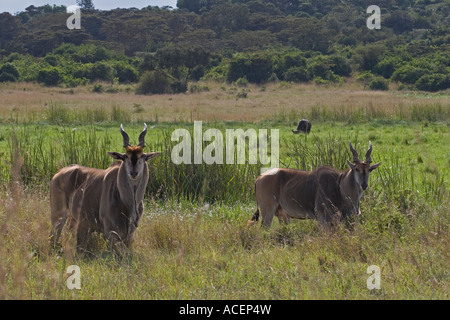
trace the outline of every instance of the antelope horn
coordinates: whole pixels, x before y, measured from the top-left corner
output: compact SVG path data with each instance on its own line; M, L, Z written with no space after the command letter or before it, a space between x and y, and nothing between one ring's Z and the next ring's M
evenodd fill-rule
M139 147L140 145L143 149L145 146L145 136L147 132L147 126L144 122L144 128L140 135L139 136Z
M128 134L124 131L123 126L121 123L120 130L123 137L123 144L124 148L127 148L129 145L130 147L129 138Z
M354 163L358 163L361 162L359 159L357 151L354 149L351 143L351 140L349 143L351 153L353 154L353 161Z
M369 142L370 145L368 151L366 153L365 158L366 158L365 162L369 164L370 163L373 161L371 159L372 145L370 141Z

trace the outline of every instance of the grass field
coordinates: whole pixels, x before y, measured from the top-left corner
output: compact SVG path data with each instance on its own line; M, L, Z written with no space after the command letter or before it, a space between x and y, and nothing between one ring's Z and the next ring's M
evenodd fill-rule
M309 85L273 84L263 87L250 86L243 88L213 83L200 84L201 92L179 95L137 96L124 86L115 93L92 93L90 87L72 89L48 88L22 83L0 86L0 262L0 298L5 299L448 299L450 290L450 223L450 134L449 129L450 99L448 94L425 94L398 91L370 92L351 84L335 87ZM177 127L192 130L194 120L204 120L203 129L279 129L280 166L309 170L323 164L345 170L349 139L362 155L371 140L373 147L372 159L383 164L372 173L361 207L362 214L333 233L323 232L315 221L294 221L286 226L275 221L269 230L245 227L255 209L253 185L262 165L174 165L170 160L170 151L176 142L170 141L170 135ZM50 214L48 183L57 170L70 163L106 168L111 162L105 151L122 151L122 141L118 126L122 123L133 140L140 131L145 120L150 128L147 138L149 149L164 152L150 164L151 176L145 200L144 214L136 233L132 253L126 259L119 259L108 253L101 237L95 239L97 249L93 257L82 259L76 256L69 232L65 229L62 254L51 253L49 248ZM381 270L381 289L367 290L367 267L377 265ZM69 290L66 285L69 265L79 265L81 274L81 289ZM312 132L308 137L291 134L296 122L303 117L313 120Z

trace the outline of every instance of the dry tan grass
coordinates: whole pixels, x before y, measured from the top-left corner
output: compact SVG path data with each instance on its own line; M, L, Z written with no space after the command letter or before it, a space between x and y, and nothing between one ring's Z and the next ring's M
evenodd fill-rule
M353 231L343 229L332 235L321 233L315 221L298 221L286 226L274 225L270 230L248 229L244 225L252 213L253 206L204 207L200 204L148 202L136 236L130 261L117 261L100 251L91 259L78 259L74 254L73 241L68 230L64 230L63 255L50 252L48 237L50 230L50 209L48 192L20 183L19 175L22 158L14 153L11 183L0 183L0 299L449 299L448 219L449 205L445 200L436 207L406 185L400 187L407 192L398 194L399 202L404 200L409 210L405 213L393 202L387 202L375 192L366 198L364 220L356 224ZM235 100L241 89L208 82L209 91L196 94L150 96L138 96L131 93L91 93L89 87L71 89L45 88L32 84L9 84L0 86L0 121L9 119L12 114L22 120L32 116L45 119L45 110L53 103L69 108L111 109L115 105L132 112L136 103L145 110L132 116L154 119L157 112L159 121L184 119L256 121L292 111L308 110L315 105L330 108L379 108L388 114L396 114L396 109L437 103L448 106L450 97L440 94L406 97L400 92L371 92L345 85L338 88L327 88L310 85L296 85L283 87L279 84L269 84L264 92L255 86L247 86L248 98ZM367 267L372 264L380 266L382 273L382 289L375 292L366 289ZM436 139L445 144L448 138L441 123L434 138L426 131L427 144L423 144L431 158L441 156L436 151ZM77 264L81 270L82 290L70 290L66 287L67 265ZM391 139L389 148L406 151L404 127L400 127L388 137L399 135L399 140ZM384 157L384 166L393 168L393 183L410 180L395 179L397 172L409 174L410 161L395 167ZM423 175L418 162L415 167L420 174L417 179L429 179L431 174ZM408 148L409 154L415 155L419 147ZM428 162L428 155L422 155L423 159Z
M113 107L118 107L133 114L131 120L164 121L190 121L194 120L211 121L242 121L251 122L273 118L282 114L294 113L301 115L310 111L312 107L325 107L328 111L341 110L348 112L363 109L367 113L382 112L388 115L408 114L411 106L438 104L446 106L450 105L450 96L444 93L428 94L399 91L368 91L355 84L348 83L340 86L328 87L311 84L288 84L278 83L265 85L264 90L257 86L249 85L246 89L212 82L200 85L207 85L210 91L173 95L135 95L133 90L126 92L119 87L119 93L93 93L90 86L71 89L54 87L48 88L29 83L0 84L0 120L6 121L10 119L38 121L45 116L45 111L51 104L62 106L70 110L81 109L101 109L108 113ZM238 98L237 94L243 90L247 92L247 98ZM136 104L141 109L139 113L134 113Z

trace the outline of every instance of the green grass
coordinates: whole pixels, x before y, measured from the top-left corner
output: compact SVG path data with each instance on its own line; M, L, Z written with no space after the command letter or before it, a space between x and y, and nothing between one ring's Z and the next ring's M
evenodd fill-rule
M0 260L0 298L37 299L449 299L449 251L450 133L447 124L426 115L418 120L382 118L371 121L361 120L357 114L352 121L315 121L310 136L292 135L296 115L259 123L231 122L206 122L203 129L212 128L267 128L280 130L280 165L309 170L320 164L328 164L340 169L346 169L345 159L351 159L348 144L349 139L362 156L367 149L369 139L373 144L372 160L383 163L371 176L361 207L362 215L332 233L323 232L315 221L294 221L288 225L280 225L276 220L268 231L258 227L248 229L245 224L255 210L253 183L259 173L260 165L174 165L170 160L170 150L176 142L170 141L170 133L177 128L192 130L192 123L148 123L150 128L146 139L150 150L164 152L151 163L151 180L147 191L144 216L136 233L131 255L122 260L109 254L101 238L97 239L97 250L92 258L81 259L74 254L73 242L68 232L64 229L63 245L64 253L60 255L50 252L48 241L50 218L48 182L58 169L71 163L106 168L112 161L105 152L123 150L119 124L105 112L106 122L83 125L74 120L66 121L63 111L55 111L63 121L53 120L48 123L0 124L0 182L0 257L7 257ZM67 266L77 264L81 271L81 290L70 290L66 288ZM370 264L381 267L381 290L366 289L367 268ZM133 142L142 129L142 123L123 123ZM112 112L120 119L120 109Z
M104 254L101 248L96 256L90 259L79 259L69 256L70 246L66 247L66 256L61 257L48 253L45 236L33 237L28 233L42 233L41 228L48 227L43 218L32 218L33 214L45 215L47 203L37 197L30 197L20 210L21 219L8 225L10 232L29 231L14 240L9 236L5 249L10 259L3 264L5 272L3 297L33 299L400 299L448 299L448 217L433 211L404 221L400 227L387 221L380 230L371 230L371 223L378 220L370 210L364 210L365 219L357 224L352 232L344 229L332 234L323 233L313 221L299 221L286 226L275 225L268 231L257 228L246 229L245 224L248 213L244 211L234 220L220 215L209 217L207 209L178 206L168 210L151 203L147 205L146 213L137 232L132 255L128 259L119 260ZM66 268L72 264L79 265L81 272L81 290L66 289ZM381 290L371 291L366 288L367 267L374 264L381 268Z

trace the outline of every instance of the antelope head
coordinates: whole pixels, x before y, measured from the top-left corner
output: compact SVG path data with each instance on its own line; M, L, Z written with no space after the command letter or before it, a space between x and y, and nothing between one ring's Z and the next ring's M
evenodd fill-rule
M365 161L361 161L358 156L357 151L353 147L350 140L349 147L350 145L350 150L353 156L353 162L347 161L348 164L352 171L354 172L355 182L362 191L366 190L368 186L369 175L371 171L377 168L382 162L372 165L371 164L372 160L371 159L372 145L369 140L369 148L365 155Z
M147 126L144 122L144 128L139 137L139 144L135 146L130 145L129 141L129 137L127 133L123 130L123 126L121 123L120 130L123 137L123 145L126 150L126 153L112 152L108 152L108 155L117 160L121 160L130 179L133 180L139 179L145 169L146 161L158 156L161 152L156 152L144 153L143 150L145 146L145 136L147 132Z

